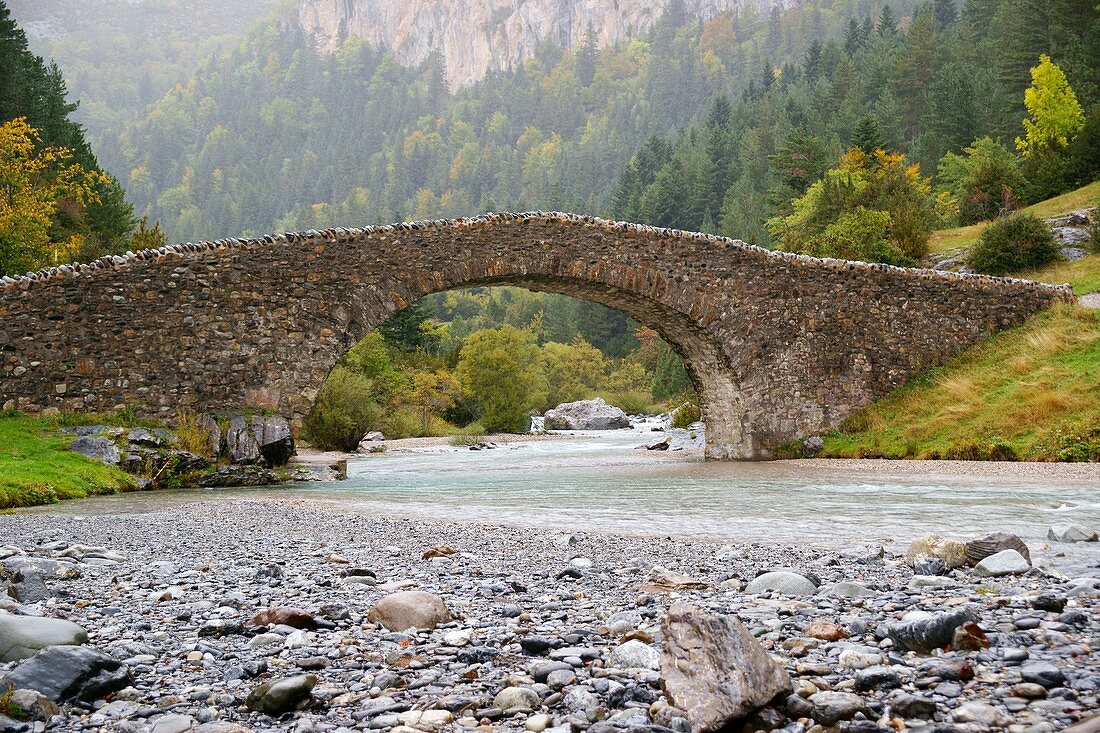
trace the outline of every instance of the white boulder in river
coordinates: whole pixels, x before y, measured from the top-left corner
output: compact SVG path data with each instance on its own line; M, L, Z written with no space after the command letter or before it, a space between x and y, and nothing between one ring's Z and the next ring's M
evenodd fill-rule
M609 405L601 398L561 404L545 413L544 427L548 430L610 430L631 427L630 419L624 411L617 407Z
M449 610L443 598L437 595L422 591L404 591L387 595L377 602L368 612L368 621L379 623L392 631L404 631L410 628L432 629L451 620Z
M64 645L79 645L88 642L88 634L83 628L71 622L55 618L27 616L18 616L3 614L0 618L0 662L18 661L32 656L45 647Z

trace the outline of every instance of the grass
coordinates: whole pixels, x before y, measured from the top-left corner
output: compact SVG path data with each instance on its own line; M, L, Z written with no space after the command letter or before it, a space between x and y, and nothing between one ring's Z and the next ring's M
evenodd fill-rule
M56 418L37 418L4 411L0 416L0 509L37 505L100 494L110 494L134 489L136 485L132 478L121 470L67 450L74 436L61 434L60 427L72 423L94 424L108 420L103 416L87 416ZM111 415L112 424L127 421Z
M1013 276L1021 278L1056 284L1070 284L1077 295L1083 295L1100 291L1100 254L1093 254L1074 262L1059 262L1042 269L1021 273Z
M944 367L918 379L849 418L838 431L826 438L825 457L1015 459L1043 461L1078 460L1100 461L1100 311L1064 304L1037 316L1021 326L1002 333L973 348Z
M1100 180L1062 195L1026 207L1022 211L1043 218L1049 218L1079 209L1092 207L1100 197ZM929 252L937 253L971 246L977 241L986 225L986 221L973 225L937 231L932 234L929 241Z

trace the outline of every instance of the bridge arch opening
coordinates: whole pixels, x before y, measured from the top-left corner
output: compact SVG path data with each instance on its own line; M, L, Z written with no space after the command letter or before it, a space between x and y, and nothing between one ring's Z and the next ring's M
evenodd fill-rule
M536 295L558 295L582 308L597 306L621 317L632 340L636 328L655 333L686 376L689 388L683 392L693 393L706 427L707 458L745 458L744 451L753 449L750 442L741 438L739 420L728 418L731 411L739 409L739 394L720 348L690 314L681 312L661 302L635 292L578 277L515 276L510 274L472 278L457 287L441 288L422 293L407 284L394 284L388 298L355 300L334 306L344 324L340 350L330 362L318 361L311 384L302 391L294 412L309 436L310 421L325 394L326 386L344 363L345 357L386 329L399 316L414 308L434 311L442 298L461 294L486 295L511 291ZM535 335L539 345L569 343L575 334L591 344L583 329L563 333L560 327L554 335L544 325ZM629 352L598 344L608 370L625 362ZM582 398L601 396L615 404L614 391L605 385ZM679 403L675 394L652 395L650 405ZM513 318L507 324L523 329L532 325ZM536 312L545 318L547 302L536 303ZM460 354L451 352L449 366L453 371ZM471 329L449 334L459 342ZM545 402L535 411L539 413L555 405ZM462 403L447 412L462 415ZM381 307L365 307L372 301ZM477 330L492 325L482 322Z

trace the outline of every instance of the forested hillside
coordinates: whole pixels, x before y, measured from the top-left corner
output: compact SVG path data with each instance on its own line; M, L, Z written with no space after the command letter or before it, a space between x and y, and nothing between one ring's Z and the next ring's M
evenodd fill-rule
M105 168L120 173L126 170L117 141L122 127L178 84L186 82L201 61L224 46L237 41L249 26L286 3L281 0L104 0L6 0L11 13L29 37L31 51L60 65L67 81L70 101L80 100L80 107L72 117L87 128L87 137Z
M85 137L83 127L71 118L76 106L68 100L66 82L57 66L28 51L26 35L13 20L4 2L0 2L0 213L0 275L13 274L75 260L87 260L132 247L162 244L160 231L138 221L117 180L103 170Z
M449 94L444 67L437 60L414 69L400 67L390 56L352 38L333 54L320 53L298 29L271 21L255 29L233 52L210 59L188 84L169 93L146 117L126 129L122 142L128 162L125 184L143 211L159 219L172 238L189 239L346 223L471 214L488 209L561 209L600 214L611 213L611 192L625 164L649 136L671 134L704 115L719 92L737 98L758 79L766 61L770 68L799 63L814 39L842 39L850 18L878 12L879 3L813 0L763 18L751 9L700 23L674 2L649 34L605 50L589 44L567 51L550 45L514 72L494 75L476 86ZM909 3L897 3L894 12L908 15Z

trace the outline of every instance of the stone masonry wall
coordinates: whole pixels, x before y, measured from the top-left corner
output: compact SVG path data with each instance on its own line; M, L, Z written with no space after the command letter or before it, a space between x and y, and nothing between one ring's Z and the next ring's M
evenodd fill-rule
M681 354L702 400L708 427L709 458L764 459L780 444L831 427L859 407L999 330L1072 295L1068 289L1021 281L817 259L761 249L734 240L564 214L542 212L239 239L173 246L0 280L0 404L24 410L107 410L129 404L144 414L170 419L179 409L207 412L271 409L298 421L307 413L326 375L343 353L392 314L428 293L472 285L511 284L589 299L619 309L662 334Z

